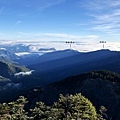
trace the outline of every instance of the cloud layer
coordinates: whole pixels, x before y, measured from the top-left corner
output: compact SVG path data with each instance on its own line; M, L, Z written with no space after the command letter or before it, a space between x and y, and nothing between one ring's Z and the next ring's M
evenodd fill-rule
M96 35L87 35L83 36L73 35L67 34L53 33L36 33L38 34L34 33L30 33L18 32L17 34L22 37L19 38L22 39L34 40L47 41L83 41L87 40L85 41L91 40L91 41L96 39L100 37Z
M91 30L103 32L111 34L115 33L119 33L120 31L120 0L107 0L103 1L101 0L96 0L88 1L90 0L85 0L84 4L83 4L80 6L87 10L88 10L88 15L92 17L92 20L89 21L89 25L91 22L92 26L90 28Z

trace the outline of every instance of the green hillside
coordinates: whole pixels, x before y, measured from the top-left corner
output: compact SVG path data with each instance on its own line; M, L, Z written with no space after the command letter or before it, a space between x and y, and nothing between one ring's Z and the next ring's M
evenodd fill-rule
M67 94L71 94L75 95L76 93L80 93L90 100L96 107L98 112L100 107L101 106L105 106L107 109L107 113L109 117L110 118L119 119L120 117L119 118L120 109L118 109L120 106L120 75L116 73L108 71L102 70L100 71L94 71L77 75L69 77L63 80L58 82L52 83L48 85L45 88L41 89L42 88L38 89L40 91L31 91L29 97L27 98L31 101L30 103L34 104L34 102L39 100L43 101L47 104L49 105L53 104L58 98L60 93L61 94L65 95Z
M15 73L28 71L28 69L23 66L14 65L14 64L7 62L0 61L0 75L4 77L9 78L13 76L14 76Z

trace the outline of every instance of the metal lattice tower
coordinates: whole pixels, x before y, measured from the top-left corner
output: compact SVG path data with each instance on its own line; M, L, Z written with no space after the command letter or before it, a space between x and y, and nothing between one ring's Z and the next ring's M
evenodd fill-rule
M101 41L99 42L103 44L103 50L105 46L104 44L107 42L105 41Z
M72 44L75 42L71 41L67 41L64 43L70 44L70 50L72 48Z

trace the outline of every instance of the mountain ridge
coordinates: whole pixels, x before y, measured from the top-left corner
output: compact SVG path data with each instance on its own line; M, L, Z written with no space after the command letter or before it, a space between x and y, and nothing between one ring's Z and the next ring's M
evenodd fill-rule
M84 55L84 58L80 55L73 56L65 58L66 59L61 59L52 61L39 64L38 64L35 66L29 66L28 68L35 70L35 76L40 77L42 82L46 83L53 82L57 80L61 80L69 76L70 76L81 73L86 72L88 72L94 70L108 70L113 71L119 73L120 73L120 60L119 62L120 56L120 52L111 51L107 50L100 50L100 51L96 51L93 53L94 52L88 53L84 53L81 55ZM99 53L97 52L101 53L102 52L104 55L97 54ZM90 55L92 57L89 59ZM104 53L105 51L106 53ZM106 55L107 54L107 57Z
M32 99L33 101L40 100L44 102L49 105L56 101L60 94L66 95L67 94L73 94L80 93L84 96L88 98L93 104L93 105L97 107L97 110L99 110L100 106L105 106L107 110L107 115L108 113L109 118L115 119L119 119L120 118L119 114L120 110L117 108L120 107L120 74L115 73L115 72L106 71L100 70L102 71L93 71L85 73L72 76L65 79L61 81L55 82L48 85L42 89L40 87L40 92L36 93L36 96L33 92L35 99ZM30 99L29 96L28 99ZM39 91L39 87L38 90Z
M3 77L10 79L14 77L15 73L21 72L25 72L29 70L28 68L27 70L27 68L23 66L19 66L8 62L0 61L0 67L3 69L0 69L0 75Z

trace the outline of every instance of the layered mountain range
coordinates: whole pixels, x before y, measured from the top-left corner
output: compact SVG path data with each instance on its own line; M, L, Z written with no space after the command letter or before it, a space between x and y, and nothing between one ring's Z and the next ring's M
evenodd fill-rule
M81 53L76 51L69 50L68 54L72 53L71 57L70 55L66 57L62 57L58 58L58 59L54 57L59 55L59 52L57 52L51 53L51 55L47 54L42 55L39 59L40 62L35 64L29 65L28 68L36 70L35 71L36 78L38 76L40 76L41 80L42 82L42 80L47 83L52 82L57 80L61 80L69 76L85 72L88 72L94 70L109 70L115 72L120 73L120 60L119 62L120 56L120 52L118 52L107 50L100 50L92 52L85 53ZM46 58L44 62L42 58ZM64 55L64 50L63 53ZM52 57L52 61L51 59ZM66 51L65 52L66 54ZM53 57L52 55L53 54Z
M84 96L90 100L97 109L99 111L100 106L105 106L107 110L107 114L109 119L113 119L118 120L120 119L119 115L120 111L119 106L120 108L120 52L115 51L111 51L107 49L100 50L91 52L79 52L71 49L63 50L58 51L52 48L48 50L48 49L39 49L39 51L49 51L41 54L41 52L31 52L30 51L30 46L25 46L19 45L13 47L5 48L0 50L0 96L1 94L0 102L9 102L18 98L18 96L23 95L29 100L28 105L32 107L38 101L42 101L49 105L53 104L58 98L60 94L66 95L67 94L73 94L80 93ZM20 56L16 52L24 52L24 55ZM52 50L51 53L49 50ZM29 52L29 54L25 52ZM22 50L20 49L25 48Z

